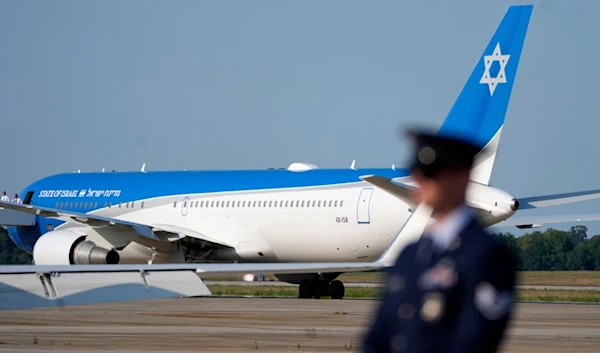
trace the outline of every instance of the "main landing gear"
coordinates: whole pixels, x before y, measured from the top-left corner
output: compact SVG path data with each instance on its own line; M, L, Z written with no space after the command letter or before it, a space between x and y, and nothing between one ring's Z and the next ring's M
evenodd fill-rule
M320 299L322 297L329 296L333 299L343 299L345 292L345 288L342 282L338 280L329 281L321 276L320 277L312 280L306 279L301 282L299 288L299 297L307 299L310 298Z

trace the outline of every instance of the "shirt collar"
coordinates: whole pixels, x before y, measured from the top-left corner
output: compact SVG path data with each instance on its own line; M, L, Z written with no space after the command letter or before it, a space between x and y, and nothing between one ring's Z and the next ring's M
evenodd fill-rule
M470 208L464 205L453 211L442 220L440 221L436 221L429 227L428 232L437 248L441 250L447 250L459 234L469 223L472 217L472 212Z

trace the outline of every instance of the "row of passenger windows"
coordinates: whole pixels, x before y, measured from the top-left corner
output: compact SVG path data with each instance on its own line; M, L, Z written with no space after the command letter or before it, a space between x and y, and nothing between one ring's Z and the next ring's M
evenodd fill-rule
M57 202L54 208L61 209L98 209L98 202ZM123 203L119 202L119 204L115 203L114 207L123 208L133 208L136 204L135 202L131 202ZM113 202L104 202L103 207L105 208L109 207L109 208L113 207ZM144 206L144 202L138 203L142 209Z
M343 200L296 200L256 201L206 201L183 201L183 207L202 208L252 208L259 207L266 208L277 207L281 208L294 207L298 208L307 207L343 207ZM98 209L98 202L56 202L55 209ZM103 207L106 208L116 207L121 208L134 208L136 205L141 208L144 208L144 202L139 203L131 202L114 204L111 202L104 202ZM177 207L178 202L176 200L173 206Z
M260 201L239 201L183 201L183 208L188 207L188 202L189 202L189 207L196 208L243 208L247 207L251 208L258 207L266 208L277 207L281 208L292 207L339 207L343 207L343 201L333 200L292 200ZM173 206L177 208L177 200Z

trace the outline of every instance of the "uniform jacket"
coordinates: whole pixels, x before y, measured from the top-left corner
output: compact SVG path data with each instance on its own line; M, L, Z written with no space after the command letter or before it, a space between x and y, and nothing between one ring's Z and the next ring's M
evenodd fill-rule
M406 247L388 273L382 299L373 322L363 342L363 352L367 352L480 353L496 352L508 322L512 306L516 272L516 261L507 248L482 229L472 216L469 221L447 249L441 251L435 248L431 238L424 235L419 241Z

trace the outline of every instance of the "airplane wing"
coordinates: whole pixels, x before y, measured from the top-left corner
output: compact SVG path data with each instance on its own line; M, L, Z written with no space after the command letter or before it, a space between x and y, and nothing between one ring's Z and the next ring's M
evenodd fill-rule
M600 198L600 188L595 190L592 190L577 192L557 194L523 198L519 198L519 204L520 202L519 210L538 208L553 206L584 201Z
M96 228L101 227L124 227L134 231L138 234L151 239L159 241L163 241L157 234L163 233L168 241L175 241L182 238L182 236L187 236L198 239L219 247L233 247L232 245L210 237L206 235L181 227L177 227L161 224L157 225L136 223L109 217L105 217L93 214L74 212L51 208L23 204L0 202L0 211L18 211L25 214L43 216L41 217L58 219L67 222L74 222Z
M506 220L493 225L490 227L503 227L514 226L521 229L539 228L546 224L567 223L581 222L600 221L600 214L580 214L578 215L574 214L572 215L553 215L545 216L523 217L512 217Z
M392 179L375 175L368 175L364 176L359 176L362 180L380 188L410 205L414 207L414 203L410 196L411 191L417 188L412 186L398 182L394 182Z
M364 181L365 181L377 187L378 187L408 204L412 207L414 207L415 203L410 196L411 192L416 189L416 187L406 184L395 181L391 179L375 175L368 175L359 177ZM489 212L483 209L477 207L473 205L469 206L477 213L475 214L487 215Z
M373 262L334 263L252 263L200 264L104 265L80 265L40 266L30 265L0 266L0 310L10 310L57 306L77 305L187 296L205 296L212 294L200 277L204 274L233 274L264 273L289 274L298 273L359 272L391 267L399 254L406 245L417 240L423 232L431 215L431 209L421 204L411 215L403 227L377 261Z
M589 200L600 199L600 189L575 192L530 197L522 198L518 198L520 205L519 210L548 207L553 206L579 202ZM388 178L375 175L368 175L359 177L363 180L388 192L406 202L412 204L410 197L410 192L416 188L410 185L401 183Z

